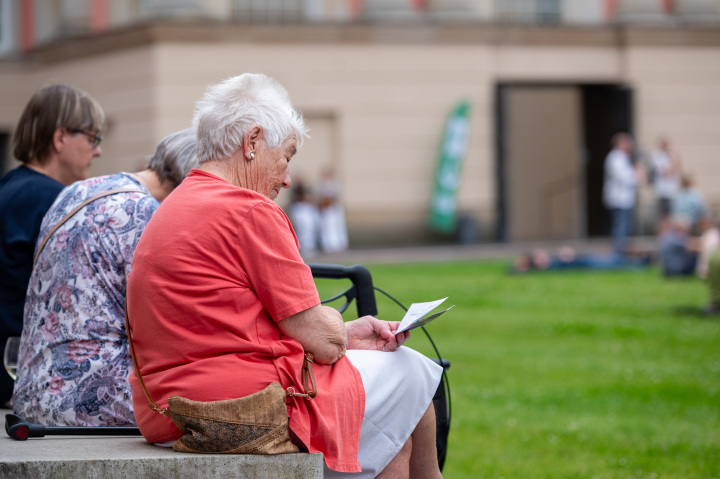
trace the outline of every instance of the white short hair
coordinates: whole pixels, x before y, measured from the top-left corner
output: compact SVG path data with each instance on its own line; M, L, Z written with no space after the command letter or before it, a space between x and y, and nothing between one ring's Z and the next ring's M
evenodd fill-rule
M270 148L277 148L294 133L296 137L298 150L308 133L302 116L292 105L286 89L275 80L263 74L245 73L225 80L218 84L208 87L204 95L196 104L193 123L198 135L197 157L199 163L231 157L242 145L244 135L251 126L256 124L262 127L265 138Z

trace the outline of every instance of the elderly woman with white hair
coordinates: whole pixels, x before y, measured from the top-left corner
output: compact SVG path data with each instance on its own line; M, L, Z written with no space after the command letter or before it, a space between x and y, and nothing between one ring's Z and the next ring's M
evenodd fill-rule
M134 344L136 364L150 397L163 409L172 395L201 402L246 397L277 381L286 390L306 391L301 376L306 351L313 354L317 396L312 400L293 394L286 400L291 438L300 450L324 453L327 477L440 477L435 446L435 417L432 398L440 380L441 368L420 354L402 345L409 333L395 334L399 323L382 321L368 316L344 323L337 310L321 305L311 272L299 254L297 240L287 216L273 201L283 188L290 188L289 163L307 135L303 119L293 107L283 86L261 74L244 74L210 87L197 105L194 119L198 134L198 160L200 164L160 207L138 244L128 285L128 318ZM150 409L137 377L131 374L137 423L148 442L168 444L184 435L171 420Z

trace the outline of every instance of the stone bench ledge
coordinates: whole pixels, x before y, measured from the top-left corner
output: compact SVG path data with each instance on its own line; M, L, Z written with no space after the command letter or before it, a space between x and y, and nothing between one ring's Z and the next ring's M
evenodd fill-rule
M138 478L156 479L172 477L215 478L232 478L249 477L261 479L289 478L306 479L323 479L323 454L300 453L268 456L261 455L191 454L180 453L147 443L142 437L64 436L49 436L21 441L14 440L7 436L4 429L5 415L10 410L0 410L3 427L0 431L0 477L24 477L81 478L86 477L115 479Z

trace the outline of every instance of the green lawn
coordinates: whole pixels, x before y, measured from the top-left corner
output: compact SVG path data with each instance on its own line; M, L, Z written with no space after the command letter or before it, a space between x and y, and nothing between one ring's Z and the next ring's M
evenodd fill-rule
M704 285L695 278L672 280L662 278L657 270L637 272L567 272L508 275L506 262L473 261L438 264L367 265L376 286L389 292L406 305L450 296L446 304L456 304L455 308L426 327L443 355L453 363L449 373L453 404L453 414L447 463L443 472L446 478L720 478L720 321L707 319L699 312L707 297ZM379 318L398 321L404 313L398 306L378 294ZM418 329L407 344L434 358L428 342ZM323 298L346 285L342 281L316 280Z

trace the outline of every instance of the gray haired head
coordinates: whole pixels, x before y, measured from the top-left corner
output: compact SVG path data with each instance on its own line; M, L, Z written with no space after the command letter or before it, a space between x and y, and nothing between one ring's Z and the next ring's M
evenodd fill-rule
M188 128L168 135L160 141L149 161L148 168L156 173L161 182L170 186L174 189L181 183L191 169L197 166L197 158L196 154L197 142L197 136L194 128Z
M200 163L208 161L228 158L241 148L244 136L251 126L258 125L262 128L269 148L278 148L283 141L295 134L298 149L307 135L307 130L302 115L294 109L286 89L274 79L262 74L245 73L225 80L208 88L202 99L197 102L193 121L198 133L198 159Z

